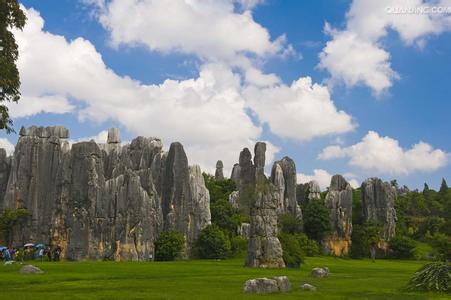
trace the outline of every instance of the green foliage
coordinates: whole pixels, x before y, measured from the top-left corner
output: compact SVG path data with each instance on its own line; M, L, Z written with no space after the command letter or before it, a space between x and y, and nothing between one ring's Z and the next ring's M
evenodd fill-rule
M26 17L17 0L2 0L0 3L0 103L7 102L17 102L20 98L20 82L19 73L16 64L19 54L18 47L11 29L15 28L21 30L24 26L26 21ZM14 132L8 110L7 106L2 104L0 107L0 129L5 129L7 133Z
M450 292L451 272L451 267L449 263L445 262L434 262L426 265L421 268L415 272L408 284L408 289L411 290L429 291L444 292Z
M11 245L13 241L12 240L12 232L15 225L21 222L32 214L26 209L20 208L18 209L6 209L0 217L0 236L6 241L7 245Z
M362 211L361 194L361 190L362 189L358 188L357 189L353 189L353 195L352 202L353 200L352 215L352 224L357 224L362 225L364 222Z
M390 256L394 258L401 259L410 259L415 257L415 248L416 246L415 241L408 237L404 236L396 236L389 241Z
M433 247L434 253L437 258L441 260L451 260L451 238L445 234L441 233L437 233L429 239L429 244Z
M361 258L368 257L370 251L370 247L377 245L380 241L382 230L382 226L381 226L373 221L368 221L361 225L357 224L353 226L353 230L351 238L352 242L351 246L350 255L353 258Z
M282 233L278 236L281 243L283 251L283 259L287 267L292 268L299 268L301 264L304 260L304 254L301 248L299 241L296 236L297 235L286 233Z
M326 234L330 231L330 227L329 212L323 201L318 200L314 201L310 201L306 206L303 214L304 220L304 231L307 235L310 238L320 242Z
M184 246L184 236L176 231L172 230L170 231L162 232L159 237L155 243L155 260L160 261L170 261L174 260L179 257Z
M282 232L287 233L293 234L302 232L303 228L302 220L298 218L292 214L286 214L279 216L278 223L279 221L279 228L280 228Z
M235 236L230 239L231 244L231 256L234 257L244 257L247 252L248 244L248 240L247 240L240 236Z
M221 259L225 258L230 255L231 248L231 244L229 239L225 233L216 225L212 224L203 229L200 234L199 238L197 242L197 251L200 258L215 259Z
M300 245L302 252L307 256L316 256L320 254L320 248L318 242L314 240L308 238L306 234L300 233L302 234L297 234L295 235L297 240Z

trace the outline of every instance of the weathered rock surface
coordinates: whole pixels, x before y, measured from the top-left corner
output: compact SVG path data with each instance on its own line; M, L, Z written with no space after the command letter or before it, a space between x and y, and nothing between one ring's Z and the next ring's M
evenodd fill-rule
M234 164L233 169L232 167L231 177L230 177L233 182L234 182L237 187L239 187L240 183L240 172L241 172L239 164Z
M243 223L239 226L238 230L238 234L243 238L248 240L250 236L250 224L248 223Z
M325 243L326 248L329 253L338 256L347 255L350 249L351 244L352 224L352 189L349 183L340 175L334 175L331 180L329 191L325 199L326 206L328 207L330 213L331 231L331 235L326 238Z
M302 213L299 205L297 201L297 195L296 197L297 190L296 167L294 162L290 157L285 157L280 160L275 162L272 169L271 175L271 179L272 183L276 188L278 196L279 203L278 208L279 213L288 213L293 215L299 218L302 218Z
M308 197L307 195L308 201L313 200L317 200L321 199L321 191L319 185L317 181L313 180L313 181L308 182Z
M218 160L216 164L215 179L218 180L222 180L224 179L223 170L223 162L220 160Z
M200 168L196 166L189 167L186 155L180 143L172 143L169 152L163 152L161 140L157 138L136 137L129 145L121 146L118 129L109 129L106 144L98 144L93 141L76 143L71 148L65 140L69 135L68 130L61 126L43 128L34 126L29 128L22 128L14 154L9 160L0 150L0 181L9 172L7 185L0 208L27 208L33 215L14 229L13 241L18 245L28 242L43 242L49 245L63 247L62 256L73 260L88 259L144 260L154 257L154 242L163 229L174 229L184 234L186 242L185 254L189 255L201 229L210 223L209 195Z
M397 219L394 204L396 196L396 190L389 182L384 182L378 178L369 178L363 182L361 187L362 195L362 203L363 215L365 220L372 220L382 225L383 225L383 239L387 241L394 237L396 232L396 223Z
M3 206L3 201L6 191L9 176L10 168L10 160L7 156L6 150L2 148L0 148L0 211L2 210Z
M19 271L20 274L43 274L44 272L39 268L35 266L31 265L24 265Z
M263 294L268 293L285 292L289 292L291 288L291 285L287 276L277 276L279 277L274 277L270 279L268 278L261 278L251 279L246 281L244 287L244 292L249 293L256 293Z
M230 203L233 207L238 209L239 207L239 191L233 191L229 196L229 201Z
M329 269L326 267L320 268L322 267L315 267L317 268L313 268L310 274L313 277L317 277L321 278L328 277L329 275Z
M247 257L245 264L248 267L277 268L281 268L285 266L282 256L282 248L280 242L277 237L278 235L278 215L277 211L278 203L278 197L276 188L264 175L260 173L251 190L250 205L250 234ZM258 157L255 161L259 169L264 165L264 155L257 149L265 149L260 145L255 147ZM240 199L242 194L240 190Z
M301 288L302 289L308 291L316 291L317 289L316 287L310 284L306 283L305 283L300 286Z

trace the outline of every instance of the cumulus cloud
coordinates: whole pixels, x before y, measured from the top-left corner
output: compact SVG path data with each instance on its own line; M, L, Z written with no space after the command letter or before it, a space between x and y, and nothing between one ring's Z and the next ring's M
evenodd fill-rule
M64 97L60 95L51 95L33 96L24 91L20 101L16 103L12 103L8 104L9 110L11 117L16 118L28 117L40 113L51 113L60 114L69 113L73 111L75 107Z
M377 133L373 131L369 131L362 141L353 145L346 147L335 145L326 147L319 155L318 158L324 160L339 158L348 158L350 165L366 170L373 170L385 174L399 174L406 175L418 171L434 171L446 165L449 160L449 154L439 149L435 149L430 145L424 142L420 142L414 145L409 149L403 149L397 140L386 136L382 137Z
M20 53L18 66L21 73L23 98L14 113L18 116L37 114L43 109L37 103L45 103L46 99L58 100L59 106L51 110L56 113L65 113L71 111L78 114L80 121L102 122L110 119L118 122L132 134L161 137L167 146L171 141L181 141L185 146L191 163L199 163L204 169L213 170L217 159L223 159L226 169L237 161L239 151L244 147L251 147L260 138L263 124L255 124L247 113L250 109L277 134L301 140L326 134L347 132L352 129L351 117L335 108L326 87L310 83L310 78L303 78L288 86L280 83L277 77L260 73L256 68L250 75L255 83L244 83L240 74L233 72L230 66L220 63L207 63L201 66L197 77L184 80L166 80L160 84L144 84L126 76L120 76L106 66L101 56L89 41L79 38L69 41L62 37L43 30L44 21L37 11L30 8L27 12L28 21L23 31L15 31ZM299 127L298 132L281 124L281 120L287 117ZM268 142L268 158L279 149ZM265 108L270 110L273 117L268 116Z
M312 175L302 174L304 173L298 173L297 175L297 179L298 183L307 183L314 180L314 181L318 182L319 185L322 191L326 190L330 185L331 179L333 175L331 174L327 171L323 169L314 169ZM355 175L351 173L346 173L342 175L345 177L345 178L353 188L358 188L359 184L356 178L354 178Z
M332 38L326 45L319 56L320 60L318 67L326 70L331 74L330 82L333 84L341 82L350 87L361 84L365 85L371 88L375 94L379 94L388 89L399 76L392 68L390 62L390 55L383 45L382 39L387 36L389 29L395 31L406 45L416 45L422 47L428 37L442 33L451 29L451 15L447 14L421 13L401 13L414 9L450 6L448 0L438 1L410 0L384 0L378 1L354 0L346 16L346 27L342 30L333 29L326 23L325 30Z
M79 139L71 139L69 140L70 144L86 141L90 141L92 140L96 142L97 143L106 143L107 141L108 134L108 130L102 130L96 135L78 138Z
M14 152L15 147L8 139L4 138L0 138L0 148L4 148L7 154L8 155L12 155Z
M129 1L113 0L108 2L95 0L88 0L89 3L98 5L97 17L103 27L109 31L112 45L117 46L123 45L132 46L143 45L153 51L164 53L176 52L195 55L204 61L213 62L227 62L233 65L249 64L249 56L264 57L270 55L282 54L291 49L285 42L284 35L272 41L268 30L253 20L251 9L263 1L256 0L223 0L219 1L203 0L188 1L184 0L133 0Z
M317 84L313 84L310 77L303 77L293 82L290 86L283 84L268 87L260 88L253 86L247 87L244 92L246 98L249 106L258 116L261 122L267 123L271 131L279 136L297 140L308 140L314 137L348 132L354 129L356 125L353 121L350 115L342 111L337 110L331 98L327 87Z

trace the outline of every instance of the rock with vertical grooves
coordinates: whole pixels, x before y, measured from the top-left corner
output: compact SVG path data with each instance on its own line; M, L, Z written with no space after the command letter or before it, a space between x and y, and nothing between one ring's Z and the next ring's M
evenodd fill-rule
M250 209L250 204L252 200L253 196L253 192L256 184L255 167L252 161L252 156L248 148L244 148L240 153L239 160L239 169L240 173L239 178L239 184L238 188L240 197L239 195L238 207L241 213L245 215L249 215Z
M9 176L10 168L10 160L7 156L6 150L2 148L0 148L0 211L2 211L3 207L3 201L6 191Z
M255 179L257 183L264 182L266 178L264 173L265 161L266 143L262 142L258 142L255 144L254 151L255 155L254 156Z
M278 198L275 186L266 178L264 174L260 174L258 179L252 188L250 202L250 233L247 257L245 263L246 267L275 268L283 268L285 265L282 257L283 251L278 237L278 212L277 214ZM264 160L255 160L258 167L264 166ZM263 157L260 152L259 158ZM241 199L241 190L240 197Z
M326 248L330 254L337 256L347 255L350 249L351 244L352 224L352 189L349 183L340 175L334 175L331 180L329 191L326 196L325 201L326 205L329 209L331 226L331 234L326 238L325 243Z
M239 164L234 164L233 169L232 167L231 177L230 177L231 179L235 184L237 188L239 188L240 182L240 172L241 172Z
M396 190L389 182L384 182L378 178L369 178L363 182L361 186L362 198L362 204L363 216L365 220L372 220L382 225L383 227L383 234L382 238L387 241L394 237L396 232L396 223L397 219L394 204L396 197Z
M118 128L110 128L108 129L107 142L109 144L120 144L121 142L121 140L119 130Z
M229 202L234 208L238 209L239 207L239 191L233 191L229 196Z
M224 179L223 170L223 162L220 160L218 160L216 164L215 179L218 180L222 180Z
M277 162L273 164L273 165L271 173L271 181L274 186L275 186L277 197L277 211L279 214L283 214L287 212L288 210L288 202L286 197L285 199L285 179L283 174L283 170L278 162Z
M320 200L321 198L321 191L318 182L314 180L313 180L309 182L308 183L308 192L307 199L308 201L315 200Z

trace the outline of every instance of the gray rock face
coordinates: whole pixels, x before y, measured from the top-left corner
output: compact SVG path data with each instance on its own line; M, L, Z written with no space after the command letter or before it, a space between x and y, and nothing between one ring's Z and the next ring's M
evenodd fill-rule
M318 267L314 268L313 268L310 274L312 277L316 277L321 278L328 277L330 272L329 273L329 269L326 267L322 268Z
M289 292L291 288L291 285L287 276L277 276L279 277L274 277L270 279L268 278L261 278L251 279L246 281L244 287L244 292L249 293L256 293L261 294L281 292Z
M261 173L261 177L254 186L251 194L252 196L250 204L250 234L247 257L245 264L248 267L277 268L281 268L286 267L282 258L282 248L280 242L277 237L278 233L278 216L277 212L278 198L276 187ZM258 166L264 165L264 161L259 161ZM241 199L241 190L240 197Z
M232 167L231 177L230 177L233 182L234 180L235 185L238 187L239 187L240 181L240 172L241 172L239 164L234 164L233 169Z
M223 170L223 162L220 160L218 160L216 164L215 179L218 180L222 180L224 179Z
M39 268L35 266L31 265L24 265L19 271L20 274L43 274L44 272Z
M338 256L346 255L350 251L352 228L352 189L349 183L340 175L334 175L331 180L331 183L328 194L326 196L325 201L330 213L330 217L332 233L327 239L326 237L325 245L329 253Z
M387 241L394 237L396 232L396 223L397 219L396 215L396 211L394 207L394 203L396 196L396 189L387 182L383 182L380 178L369 178L363 182L361 187L362 193L362 203L363 215L365 220L373 220L384 226L383 235L383 239Z
M229 196L229 201L230 203L233 207L238 209L239 207L239 191L233 191Z
M117 128L112 128L108 129L107 143L110 144L114 144L121 143L121 137L120 139L119 129Z
M316 291L317 289L316 287L310 284L306 283L305 283L300 286L301 288L302 289L308 291Z
M6 191L9 176L10 168L10 160L7 156L5 149L1 148L0 149L0 212L3 208L3 201Z
M321 199L321 191L319 185L317 181L313 180L308 183L308 197L307 195L308 201L313 200L317 200Z
M247 240L249 239L250 235L250 224L248 223L243 223L239 226L238 230L238 234L243 238Z
M163 152L161 139L140 137L134 139L130 145L120 146L119 131L110 129L107 144L97 144L93 141L73 144L71 149L63 138L68 137L68 130L60 127L31 127L22 129L14 156L10 159L5 159L0 150L0 181L9 171L7 187L0 208L24 207L31 211L32 216L14 230L13 240L16 245L22 245L27 242L42 242L49 245L63 247L62 257L74 260L89 259L146 260L154 256L154 242L163 229L175 229L185 235L186 243L185 253L189 254L199 231L210 223L209 195L199 166L190 167L181 143L172 144L169 153Z
M279 209L279 213L288 213L293 215L299 218L302 218L302 213L299 205L297 201L297 197L296 168L294 161L288 157L283 157L280 161L276 161L273 166L271 174L271 181L276 187L280 204Z

